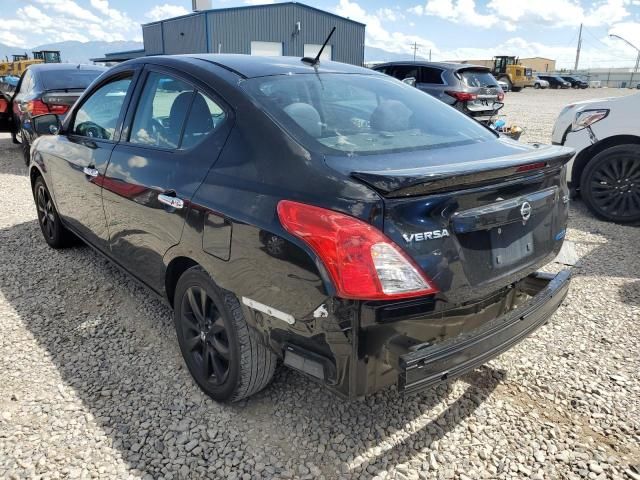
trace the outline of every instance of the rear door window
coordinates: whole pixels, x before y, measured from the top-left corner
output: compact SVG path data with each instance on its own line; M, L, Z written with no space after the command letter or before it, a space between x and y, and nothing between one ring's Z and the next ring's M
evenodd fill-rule
M443 70L441 69L430 67L420 67L420 78L417 80L422 83L426 83L440 85L444 84L442 77Z
M470 87L497 87L497 81L490 72L482 70L464 70L458 73L466 85Z
M185 120L195 93L195 89L190 84L166 74L151 72L147 78L136 110L129 140L130 143L174 149L179 145Z
M393 67L392 76L400 80L403 80L407 78L413 78L418 79L418 70L419 70L417 66L409 65L400 65Z
M215 131L223 124L226 119L226 114L219 104L206 95L201 92L196 92L186 123L180 148L191 148L199 143L211 132Z

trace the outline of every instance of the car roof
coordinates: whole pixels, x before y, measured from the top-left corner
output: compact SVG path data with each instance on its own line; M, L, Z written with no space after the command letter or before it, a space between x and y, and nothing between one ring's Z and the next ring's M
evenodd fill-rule
M34 64L29 66L28 69L33 72L55 71L72 70L83 70L104 71L108 70L108 67L101 66L89 64L61 63L44 63L40 64Z
M252 78L266 76L295 74L330 73L357 74L380 75L380 73L365 68L343 63L323 60L314 66L304 63L300 57L268 57L239 54L190 54L186 55L175 55L143 57L131 60L125 63L152 63L157 64L172 63L176 60L182 60L190 63L197 62L206 62L219 66L235 73L244 78Z
M385 66L404 65L410 66L412 65L434 67L456 71L466 69L480 69L488 71L492 71L490 68L482 65L478 65L470 63L442 62L408 61L395 61L391 62L388 62L376 65L373 68Z

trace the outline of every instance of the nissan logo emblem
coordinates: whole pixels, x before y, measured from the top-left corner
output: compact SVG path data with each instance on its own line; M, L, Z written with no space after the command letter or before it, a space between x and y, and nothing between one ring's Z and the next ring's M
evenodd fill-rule
M525 222L529 219L531 215L532 209L531 205L527 202L525 201L521 206L520 211L522 218Z

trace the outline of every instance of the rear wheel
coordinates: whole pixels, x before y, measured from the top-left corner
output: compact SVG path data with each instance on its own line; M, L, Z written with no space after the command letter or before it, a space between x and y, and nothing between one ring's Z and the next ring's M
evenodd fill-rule
M249 396L264 388L272 379L276 364L276 356L254 336L246 322L239 302L233 294L218 287L203 268L196 265L185 272L180 278L176 288L174 314L174 319L178 340L183 357L191 374L201 389L216 401L236 401Z
M591 211L597 216L606 220L622 223L636 222L640 220L640 145L630 144L611 147L599 153L591 159L582 173L580 183L581 196Z
M520 92L522 89L522 87L514 87L516 86L512 87L512 91L515 92Z
M26 165L29 165L30 161L30 144L28 139L28 135L26 134L24 130L21 131L21 136L22 154Z
M534 89L540 89L541 87L539 83L535 83L534 85Z
M20 142L18 141L16 132L12 131L11 134L12 143L15 144L19 144Z
M40 227L45 240L50 247L57 249L68 247L72 242L73 238L71 233L62 224L48 189L42 177L38 177L34 183L33 192L37 210L37 214Z

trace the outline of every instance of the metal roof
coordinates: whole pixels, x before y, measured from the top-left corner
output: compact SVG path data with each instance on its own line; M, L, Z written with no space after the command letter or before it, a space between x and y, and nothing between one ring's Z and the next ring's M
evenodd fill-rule
M177 19L209 13L247 10L261 8L277 8L286 5L296 5L316 12L322 14L342 19L359 25L366 26L366 24L320 9L301 3L293 1L289 2L285 2L259 5L251 5L214 9L210 9L193 12L183 15L142 24L143 27L150 25L158 24Z

